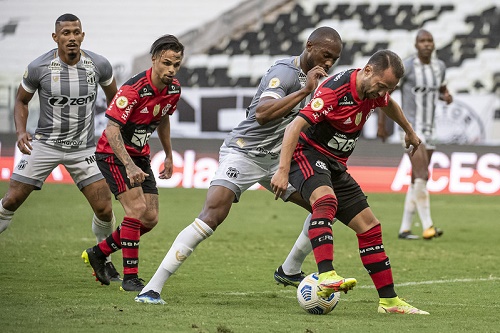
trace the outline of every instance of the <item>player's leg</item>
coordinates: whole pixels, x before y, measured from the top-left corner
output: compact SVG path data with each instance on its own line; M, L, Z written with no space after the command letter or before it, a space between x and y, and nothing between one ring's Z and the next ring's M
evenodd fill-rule
M0 201L0 234L9 227L15 212L26 200L33 190L40 190L45 180L50 174L55 167L59 164L62 158L62 153L39 141L34 141L32 144L32 150L30 155L23 154L19 162L15 168L11 177L8 190L4 196Z
M416 204L414 195L415 193L414 188L414 184L410 183L406 194L405 199L402 219L399 231L398 238L410 240L419 239L419 237L411 232L412 224L414 215L416 211Z
M350 216L354 216L347 225L356 232L358 240L359 251L362 263L369 274L379 295L379 305L378 312L385 313L429 314L426 312L418 309L400 299L395 292L392 271L389 259L386 254L382 239L382 232L380 223L376 218L365 200L363 201L358 201L342 212L342 218L347 220Z
M197 218L179 233L164 258L154 275L135 299L136 302L158 304L166 303L161 299L160 295L164 285L169 277L174 274L200 243L212 235L218 225L222 223L229 213L233 201L235 197L235 193L226 187L215 185L209 188L203 209Z
M216 229L225 219L229 213L233 202L238 202L242 193L265 176L264 171L249 157L222 147L220 153L220 163L207 194L203 209L196 219L180 232L177 236L154 275L135 300L138 302L162 304L160 294L164 285L169 277L178 269L200 243L212 235Z
M412 174L414 198L416 206L423 228L423 239L431 239L442 235L442 230L433 226L433 222L431 217L429 192L427 188L427 183L429 176L429 165L433 150L427 149L423 144L410 158L412 166Z

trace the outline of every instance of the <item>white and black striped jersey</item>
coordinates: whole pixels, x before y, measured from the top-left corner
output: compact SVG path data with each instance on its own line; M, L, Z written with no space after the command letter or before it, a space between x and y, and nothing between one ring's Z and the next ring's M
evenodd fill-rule
M300 69L298 56L277 61L267 72L262 78L256 92L250 105L247 109L247 118L244 120L231 131L225 141L226 146L253 156L266 156L278 159L284 133L286 127L306 104L310 100L310 96L303 100L285 117L271 121L261 126L256 120L255 110L259 101L263 97L268 96L279 99L299 90L305 86L306 76Z
M34 93L38 90L40 105L40 115L35 133L35 139L65 150L71 150L95 146L94 127L95 105L99 85L106 86L112 83L113 79L112 67L108 60L102 56L86 50L81 50L81 59L76 65L70 66L66 64L58 57L57 49L53 49L34 60L28 66L23 77L22 86L27 92Z
M407 118L412 125L415 131L429 137L433 135L436 104L439 96L439 90L441 86L445 85L445 63L434 57L429 64L423 64L416 54L404 61L405 75L400 83L402 99L402 108Z

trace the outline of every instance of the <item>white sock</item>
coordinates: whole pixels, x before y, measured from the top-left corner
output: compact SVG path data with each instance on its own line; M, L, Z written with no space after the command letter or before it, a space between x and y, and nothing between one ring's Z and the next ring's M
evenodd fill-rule
M112 217L111 221L104 221L99 219L95 214L93 215L92 224L92 230L96 238L97 243L99 243L105 239L114 231L115 223L115 218L114 211ZM109 255L106 259L107 262L111 261L111 257Z
M10 211L4 208L2 203L3 199L0 199L0 233L1 233L8 228L12 221L12 220L14 213L13 211Z
M433 223L430 212L430 204L429 193L427 189L427 181L423 179L417 178L414 183L414 193L417 208L420 219L422 224L423 230L427 230L429 228L433 226Z
M407 191L404 204L403 216L399 232L400 233L411 230L413 218L416 210L415 193L414 188L414 184L410 184Z
M173 243L156 272L148 283L141 292L141 294L150 290L151 290L161 293L163 287L167 280L181 265L190 255L194 250L198 244L213 234L214 231L200 219L196 218L194 222L181 231L176 238Z
M303 230L299 235L293 247L282 265L283 272L287 275L293 275L297 274L301 272L301 268L304 261L308 254L312 251L312 246L308 234L309 226L312 214L309 214L304 223Z

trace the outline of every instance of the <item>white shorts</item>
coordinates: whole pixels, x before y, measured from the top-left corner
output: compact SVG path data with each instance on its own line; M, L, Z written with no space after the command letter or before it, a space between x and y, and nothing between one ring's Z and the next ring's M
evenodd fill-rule
M278 169L279 163L279 159L272 159L268 157L251 157L246 154L237 151L222 144L219 154L219 166L213 179L210 185L214 185L223 186L231 190L235 193L235 197L234 202L238 202L242 193L255 184L258 183L267 189L272 192L270 182L272 177ZM281 197L282 200L287 201L290 195L297 190L289 184L286 192Z
M33 149L30 156L23 154L18 164L14 169L11 179L34 186L40 190L46 179L55 168L60 164L64 166L71 176L73 180L80 190L86 186L103 178L95 159L95 147L77 150L63 151L39 141L34 140L31 144Z

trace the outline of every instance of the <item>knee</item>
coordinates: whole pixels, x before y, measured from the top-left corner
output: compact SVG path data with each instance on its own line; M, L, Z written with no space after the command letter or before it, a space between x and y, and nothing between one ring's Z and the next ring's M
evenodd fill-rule
M159 220L158 217L158 211L146 211L140 219L142 224L147 228L152 229L157 225Z

